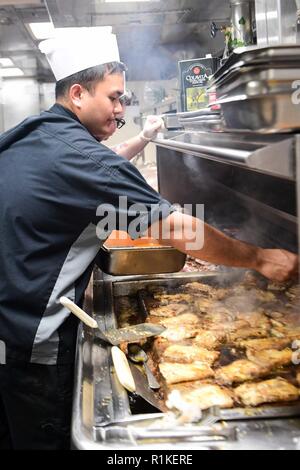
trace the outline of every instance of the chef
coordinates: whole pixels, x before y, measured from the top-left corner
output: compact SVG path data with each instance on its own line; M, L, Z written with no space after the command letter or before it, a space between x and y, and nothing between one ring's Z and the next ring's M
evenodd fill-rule
M0 261L1 265L0 288L0 449L68 449L70 445L70 432L74 362L77 326L77 319L59 304L59 298L64 295L80 305L100 246L113 229L126 229L133 238L146 234L155 234L162 244L171 245L191 255L214 263L254 269L272 279L283 281L296 274L298 263L297 255L281 250L266 250L231 239L195 218L180 212L151 188L137 170L128 160L143 149L163 125L160 119L151 117L140 134L118 148L116 153L101 142L116 131L119 120L123 118L122 97L125 91L124 78L125 67L120 61L116 37L97 28L79 28L42 43L41 48L46 55L56 78L56 102L50 110L29 118L0 137ZM101 222L104 217L103 206L111 216L108 231ZM143 208L138 211L132 209L138 205ZM202 242L197 244L199 232Z

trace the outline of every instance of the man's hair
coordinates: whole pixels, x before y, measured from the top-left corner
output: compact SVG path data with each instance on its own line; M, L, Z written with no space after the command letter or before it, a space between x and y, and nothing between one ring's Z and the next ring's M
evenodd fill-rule
M97 83L104 80L105 76L113 74L123 73L127 70L125 64L118 62L111 62L105 64L89 68L83 71L78 72L57 82L55 91L56 99L60 98L65 97L70 88L75 84L79 84L87 90L92 93L94 90Z

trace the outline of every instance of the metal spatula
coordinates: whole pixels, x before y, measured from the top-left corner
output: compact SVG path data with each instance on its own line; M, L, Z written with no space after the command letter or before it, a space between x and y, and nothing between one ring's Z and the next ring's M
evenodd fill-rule
M159 335L166 329L161 325L157 325L144 323L119 329L111 329L104 332L104 331L100 329L96 321L67 297L60 297L60 303L75 315L85 324L91 328L98 329L101 339L114 346L124 342L135 342L145 338Z

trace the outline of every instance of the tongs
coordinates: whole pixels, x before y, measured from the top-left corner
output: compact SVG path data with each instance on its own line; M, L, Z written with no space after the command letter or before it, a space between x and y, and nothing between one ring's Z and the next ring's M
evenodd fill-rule
M106 331L101 330L96 320L95 320L83 310L79 307L76 304L66 297L60 297L60 303L75 315L86 325L94 329L98 329L99 335L102 340L114 346L121 344L123 342L135 342L153 336L159 335L166 330L164 326L160 325L144 323L128 327L117 329L110 329Z

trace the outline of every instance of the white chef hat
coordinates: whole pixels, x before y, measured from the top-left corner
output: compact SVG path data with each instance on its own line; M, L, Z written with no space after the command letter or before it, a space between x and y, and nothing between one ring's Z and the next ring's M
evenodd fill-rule
M39 45L40 50L45 54L57 81L61 80L76 73L95 66L111 62L120 62L120 58L116 36L111 33L112 27L91 27L89 28L82 27L78 28L61 28L55 30L55 37L41 42Z

